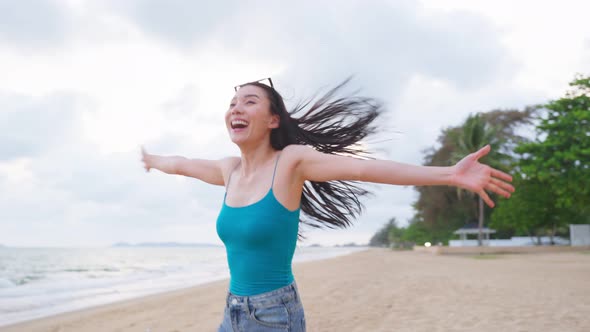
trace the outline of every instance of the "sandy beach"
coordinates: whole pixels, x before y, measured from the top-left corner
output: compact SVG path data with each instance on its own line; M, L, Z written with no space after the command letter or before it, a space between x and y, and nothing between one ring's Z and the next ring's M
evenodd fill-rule
M308 331L563 331L590 331L590 252L471 256L434 255L416 252L395 252L384 249L372 249L331 259L295 264L294 272L305 308ZM0 332L129 331L172 332L179 331L216 331L221 319L228 281L220 281L196 287L102 306L0 328Z

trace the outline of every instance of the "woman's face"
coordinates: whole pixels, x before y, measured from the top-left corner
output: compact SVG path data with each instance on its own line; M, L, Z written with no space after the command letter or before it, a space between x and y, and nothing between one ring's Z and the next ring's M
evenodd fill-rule
M265 92L262 88L252 85L247 85L240 88L232 99L225 115L226 126L232 141L239 145L248 142L252 142L257 143L269 136L272 129L278 127L279 117L271 113L270 106L270 102Z

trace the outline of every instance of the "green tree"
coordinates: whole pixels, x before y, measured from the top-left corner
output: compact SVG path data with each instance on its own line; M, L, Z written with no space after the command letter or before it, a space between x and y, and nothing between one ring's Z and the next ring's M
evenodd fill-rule
M369 246L378 247L390 247L390 239L389 237L390 229L397 227L395 218L391 218L386 224L373 235L369 242Z
M522 144L517 147L516 151L521 154L522 158L518 164L524 178L531 179L547 185L544 190L550 190L555 200L557 207L585 211L585 216L589 212L590 192L590 77L578 77L569 85L574 88L562 98L548 103L545 107L544 115L540 117L540 123L537 127L537 138L532 142Z
M519 235L526 235L530 236L534 243L540 244L540 240L535 241L535 237L539 237L546 234L548 230L550 235L554 235L558 225L558 220L555 220L556 210L551 193L545 189L547 185L534 180L529 180L523 179L518 173L514 175L514 184L517 189L513 194L509 200L505 200L499 203L491 217L491 221L490 226L499 230L510 230ZM547 229L546 225L552 225L551 229Z
M414 218L409 224L405 230L402 236L402 241L410 243L422 245L426 242L433 242L437 241L433 239L432 234L425 222Z
M394 248L403 248L408 246L406 242L403 238L406 229L398 226L395 218L390 219L390 226L388 236L389 241L389 245Z
M524 233L531 236L554 235L560 230L565 229L568 223L590 223L590 158L590 78L579 77L570 84L575 89L567 93L565 97L544 105L544 112L538 117L537 136L534 141L521 143L514 150L521 155L515 166L515 185L517 189L509 201L501 201L492 217L493 226L505 229L510 228L519 233Z

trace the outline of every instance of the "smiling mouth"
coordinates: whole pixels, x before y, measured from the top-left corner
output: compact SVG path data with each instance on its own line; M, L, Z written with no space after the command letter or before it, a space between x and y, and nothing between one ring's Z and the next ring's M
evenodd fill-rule
M248 122L241 120L235 120L231 122L231 128L234 129L243 129L247 127L248 126Z

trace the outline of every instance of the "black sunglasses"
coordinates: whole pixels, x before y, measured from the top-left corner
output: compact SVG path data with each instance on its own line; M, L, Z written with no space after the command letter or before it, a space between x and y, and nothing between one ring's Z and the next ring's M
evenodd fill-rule
M268 86L274 89L273 82L272 84L272 80L269 76L268 78L266 78L255 81L248 82L240 85L235 86L234 88L236 92L242 87L249 84L254 83L260 83Z

